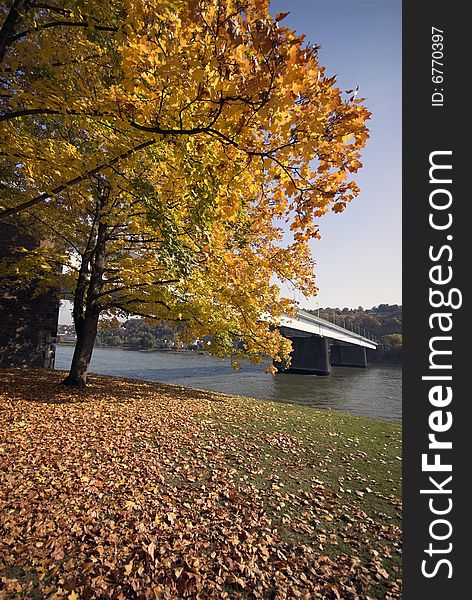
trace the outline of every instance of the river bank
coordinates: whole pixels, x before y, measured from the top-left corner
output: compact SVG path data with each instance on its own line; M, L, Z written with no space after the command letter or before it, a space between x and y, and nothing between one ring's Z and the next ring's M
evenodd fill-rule
M135 351L149 353L185 353L206 355L211 356L206 350L163 348L134 348L127 346L110 346L97 344L96 348L108 350ZM378 364L393 365L398 366L402 364L402 360L401 353L393 352L367 351L368 363ZM60 341L57 346L74 347L76 342L74 341Z
M317 408L328 408L362 416L401 421L402 409L401 397L402 371L398 366L369 365L366 369L343 367L333 367L329 377L279 373L275 377L265 372L266 365L253 365L243 362L240 370L234 370L228 359L194 353L159 352L151 353L95 348L92 357L90 372L181 385L211 391L233 394L284 403L294 402ZM74 348L61 346L56 349L56 368L65 370L70 367Z
M62 372L13 370L0 373L1 467L2 472L0 574L4 592L31 598L111 598L194 597L211 598L314 597L349 600L360 598L400 598L400 526L401 430L398 424L300 406L273 403L161 384L93 375L88 390L75 392L60 385Z

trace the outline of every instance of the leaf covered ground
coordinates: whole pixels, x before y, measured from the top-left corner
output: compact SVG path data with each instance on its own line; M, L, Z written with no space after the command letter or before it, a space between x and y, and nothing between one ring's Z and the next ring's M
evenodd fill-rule
M319 598L349 600L359 598L400 598L401 517L400 513L401 433L397 424L291 405L283 405L116 377L91 376L87 391L74 391L59 385L63 374L49 371L8 370L0 372L0 598L132 599L201 598Z

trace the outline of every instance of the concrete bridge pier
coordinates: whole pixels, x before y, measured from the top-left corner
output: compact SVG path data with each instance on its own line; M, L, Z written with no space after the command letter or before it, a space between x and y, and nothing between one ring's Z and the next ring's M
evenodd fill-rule
M349 344L340 344L336 343L331 345L330 350L330 361L331 365L336 366L360 367L362 368L367 367L366 347Z
M324 375L329 375L330 369L328 346L328 338L309 334L304 336L288 336L292 343L293 349L290 367L284 372L289 373L307 374Z
M291 340L293 348L291 364L289 369L284 369L284 365L273 363L277 369L289 373L301 373L323 375L328 375L330 371L330 366L345 366L365 368L367 365L366 348L375 350L377 346L376 342L366 337L327 321L302 310L298 310L296 317L283 316L278 327L281 334Z

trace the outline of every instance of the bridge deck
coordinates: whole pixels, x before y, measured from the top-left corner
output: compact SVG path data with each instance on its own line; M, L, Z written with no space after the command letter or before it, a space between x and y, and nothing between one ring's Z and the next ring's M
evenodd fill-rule
M303 310L299 310L296 319L286 316L280 321L280 326L285 328L302 332L314 334L331 339L341 341L347 343L372 349L376 349L378 344L372 340L368 338L349 330L330 322L315 316Z

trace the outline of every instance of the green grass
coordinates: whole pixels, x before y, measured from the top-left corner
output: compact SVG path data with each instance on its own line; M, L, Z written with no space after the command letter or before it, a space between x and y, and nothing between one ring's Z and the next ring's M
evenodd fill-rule
M263 496L265 509L277 526L283 541L294 544L308 544L321 539L320 549L329 556L334 557L342 552L359 557L363 564L371 564L372 560L393 579L401 579L401 426L397 423L289 404L264 403L256 400L234 398L230 407L223 416L220 411L212 411L200 417L209 439L221 434L236 448L246 449L249 454L235 452L234 456L225 455L226 468L233 467L235 482L242 484L251 480ZM384 598L386 591L385 582L378 582L372 590L373 597ZM313 496L323 499L313 505ZM253 461L257 450L257 463Z

